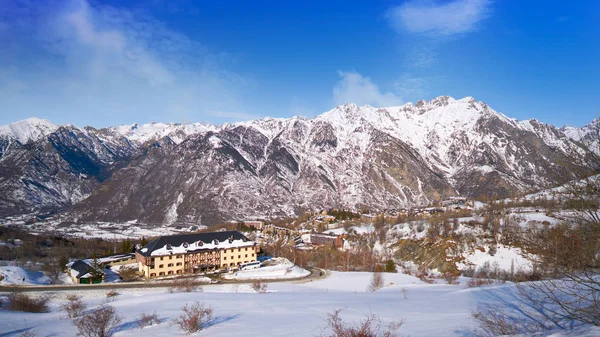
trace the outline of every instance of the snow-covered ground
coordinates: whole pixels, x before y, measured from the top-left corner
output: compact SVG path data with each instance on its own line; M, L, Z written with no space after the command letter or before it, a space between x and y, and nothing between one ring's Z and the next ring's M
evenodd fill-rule
M294 279L309 275L310 272L302 268L295 265L287 259L281 258L276 258L267 261L264 266L256 269L246 270L242 270L229 274L224 274L223 279L235 279L239 280L256 279Z
M519 271L532 271L532 264L531 260L525 257L521 250L522 249L499 245L497 248L493 256L489 254L489 249L485 252L475 249L473 253L465 256L465 261L474 266L482 266L487 262L493 268L497 267L499 269L506 271L510 271L511 269L516 272ZM464 269L464 265L459 264L459 269Z
M33 272L17 266L0 266L0 273L2 280L0 280L0 284L5 285L18 284L16 285L31 284L50 284L50 279L41 272Z
M502 295L510 284L468 289L462 281L462 285L426 284L414 277L402 274L384 274L384 287L376 292L366 292L372 273L332 272L327 279L309 282L270 283L266 294L253 293L249 285L243 284L206 285L202 292L184 293L170 293L164 289L119 289L120 295L110 304L117 309L123 320L115 336L184 336L176 325L171 324L172 320L179 316L183 305L199 301L214 309L214 318L206 329L194 335L201 336L317 336L322 333L327 315L337 309L343 309L341 316L345 321L357 323L371 313L379 316L384 323L404 320L399 332L403 336L466 336L476 325L470 315L479 303L487 300L493 295ZM76 336L76 330L59 308L68 293L57 293L51 304L51 312L39 314L12 312L4 309L0 311L0 336L17 335L26 329L31 329L44 336ZM91 309L106 302L106 290L79 291ZM135 323L141 313L157 314L162 323L141 329ZM549 336L599 336L599 328L586 328L567 334L545 334Z

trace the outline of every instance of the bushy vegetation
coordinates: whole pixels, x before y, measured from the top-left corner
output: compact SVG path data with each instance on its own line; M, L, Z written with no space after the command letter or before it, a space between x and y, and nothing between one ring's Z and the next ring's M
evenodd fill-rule
M157 324L160 324L161 322L157 314L156 313L152 314L150 314L142 313L138 319L136 320L136 324L138 325L141 330L145 327Z
M354 326L343 321L340 315L342 309L338 309L332 313L327 315L326 321L326 325L321 335L323 337L391 337L396 336L396 332L399 330L403 323L402 321L391 323L386 326L382 323L381 319L375 314L370 314L357 325Z
M67 315L69 319L74 319L80 316L85 310L88 306L82 300L81 296L72 294L67 296L67 302L60 305L61 308Z
M202 284L193 278L179 278L171 282L172 285L167 290L171 293L176 292L186 292L203 291Z
M106 305L96 309L89 313L77 318L72 321L78 332L78 336L87 337L110 337L116 332L122 320L122 318L114 307Z
M382 273L380 272L374 272L372 275L369 286L367 290L373 292L374 292L380 289L384 286L384 278Z
M174 320L174 322L180 329L182 331L187 334L191 334L204 329L207 325L212 319L213 315L213 310L211 307L207 307L203 304L199 302L195 302L190 305L187 304L182 307L182 313L179 317Z
M45 294L35 297L31 295L15 290L10 291L8 298L8 304L7 306L8 310L25 312L36 313L45 313L50 311L49 304L52 297L49 295Z
M265 283L259 280L254 280L252 284L252 289L257 293L265 294L267 291L268 284Z

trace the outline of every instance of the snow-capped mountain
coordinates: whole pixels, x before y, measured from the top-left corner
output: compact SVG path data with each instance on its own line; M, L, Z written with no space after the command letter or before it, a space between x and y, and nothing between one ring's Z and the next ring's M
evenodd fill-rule
M562 132L570 138L577 141L584 143L587 147L600 156L600 118L597 118L587 125L580 128L572 126L563 126L561 129Z
M552 186L590 173L598 164L586 145L569 137L556 127L533 120L517 121L494 111L484 103L469 97L458 100L446 96L401 106L382 108L349 104L341 105L312 119L297 117L282 119L272 118L217 126L202 124L151 124L114 127L103 129L62 127L26 147L20 143L0 158L0 166L23 167L11 175L1 167L0 187L10 186L9 197L0 200L2 214L7 215L46 209L68 208L70 218L83 220L124 221L136 219L143 222L161 224L211 224L223 220L262 216L282 216L296 214L303 210L334 207L381 209L422 205L453 195L501 197ZM30 205L26 208L15 207L20 203Z

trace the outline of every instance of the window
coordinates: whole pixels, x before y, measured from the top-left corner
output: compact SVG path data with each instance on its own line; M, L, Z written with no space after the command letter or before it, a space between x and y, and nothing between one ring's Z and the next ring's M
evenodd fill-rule
M248 256L248 254L245 254L245 258L249 257Z
M160 264L158 268L163 268L164 266L162 263L161 266Z
M242 251L241 250L241 248L238 248L238 252Z
M179 259L181 258L181 255L177 255L176 258Z
M169 263L168 266L169 267L173 267L173 263Z
M235 266L235 263L231 262L233 263L230 263L230 266Z
M150 277L155 277L156 275L156 273L152 273L151 272Z
M182 273L182 270L177 270L176 273L178 274Z
M249 249L246 247L245 250L246 251Z
M154 269L155 268L153 264L152 266L151 264L150 269Z
M224 260L227 260L227 257L225 255Z
M163 259L163 257L160 257L161 262Z
M177 266L181 266L183 264L181 262L177 262L176 264Z
M169 256L169 259L172 260L173 256Z
M159 276L163 276L166 274L164 272L160 272L159 275Z
M242 258L241 257L241 255L238 255L238 259Z
M173 271L168 271L168 275L172 275L173 273Z

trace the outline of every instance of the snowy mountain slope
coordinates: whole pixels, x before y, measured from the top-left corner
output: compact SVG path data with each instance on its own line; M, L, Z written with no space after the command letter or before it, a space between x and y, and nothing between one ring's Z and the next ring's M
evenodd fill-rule
M28 119L9 124L9 125L0 126L0 137L4 137L16 140L22 144L26 144L30 142L34 142L39 140L53 132L59 127L46 120L41 119L34 117Z
M141 125L136 124L128 125L123 125L109 128L110 131L120 134L130 140L142 144L151 141L155 141L168 136L174 143L179 144L187 137L194 134L203 133L216 130L216 126L201 123L185 124L150 123Z
M600 155L600 118L597 118L587 125L586 125L581 128L570 126L563 126L560 130L568 137L576 141L581 142L594 152L596 155Z
M20 208L15 204L44 204L50 209L75 206L69 215L86 220L120 221L137 220L159 224L210 224L224 220L249 217L294 215L303 210L334 207L382 209L428 204L446 196L460 194L470 196L490 195L500 197L555 185L590 173L598 164L584 144L570 138L557 128L534 120L516 121L469 97L458 100L443 95L431 101L385 108L344 104L312 119L299 117L273 118L216 126L201 124L169 124L155 123L98 129L91 128L61 127L43 138L26 146L22 144L3 152L0 163L13 169L0 173L0 186L10 186L9 193L0 203L6 214L35 211L36 207ZM19 136L9 138L0 136L0 149L8 149L7 144Z
M122 166L133 156L141 152L135 148L125 139L110 138L108 142L92 128L80 129L73 126L57 126L55 131L38 140L25 144L14 141L0 159L0 188L3 192L0 196L0 216L44 212L53 212L70 206L84 199L116 170Z

